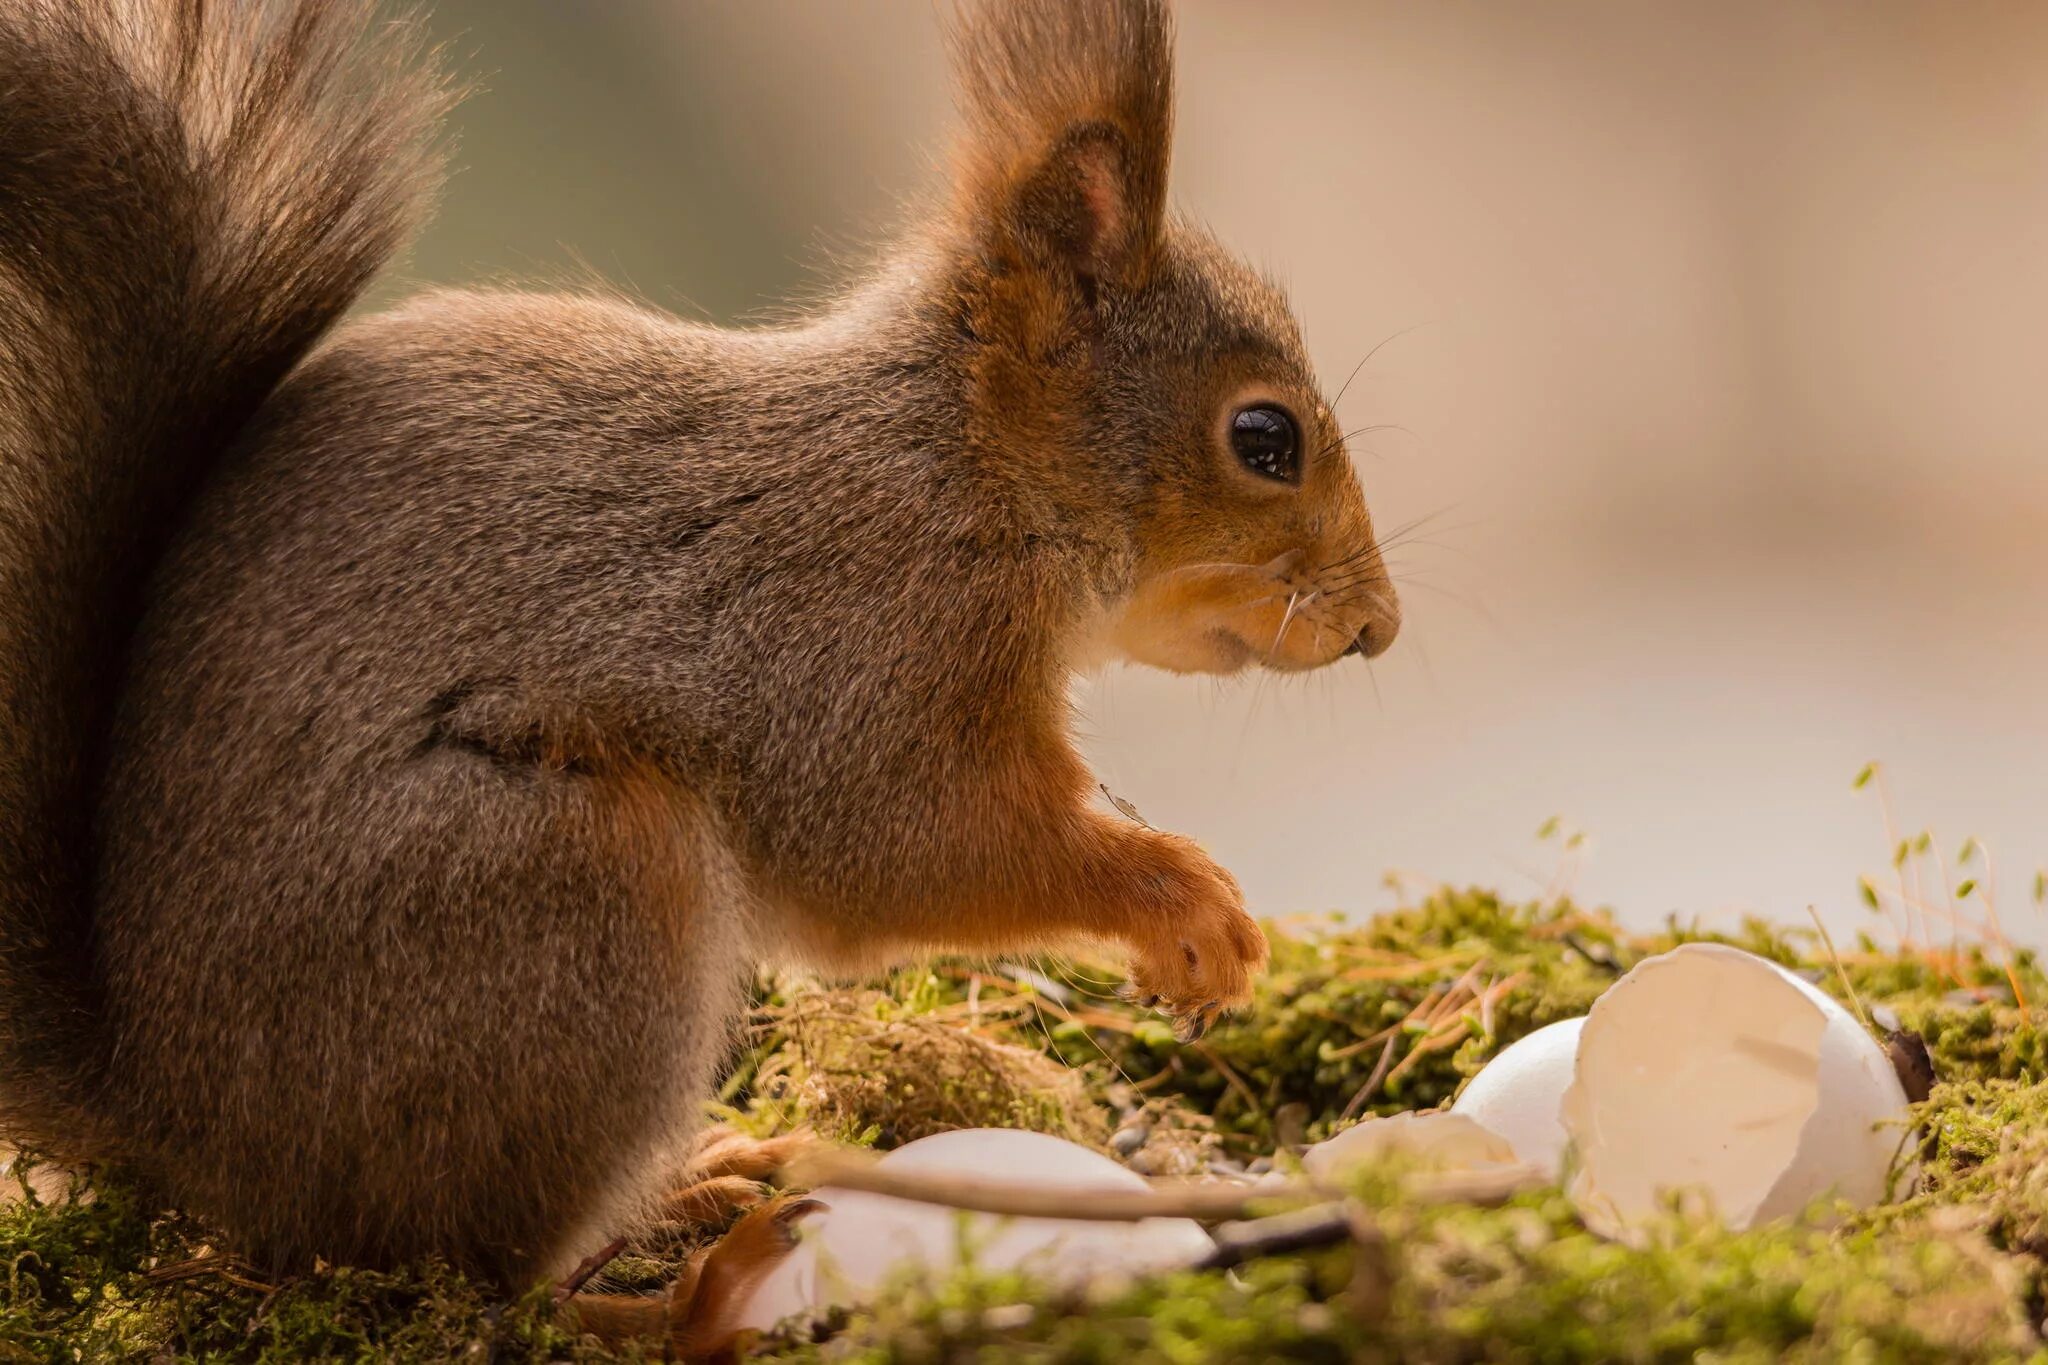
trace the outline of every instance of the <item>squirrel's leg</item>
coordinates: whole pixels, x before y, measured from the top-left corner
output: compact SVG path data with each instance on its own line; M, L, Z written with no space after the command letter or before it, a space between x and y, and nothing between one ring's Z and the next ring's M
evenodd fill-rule
M1016 760L1008 770L978 768L973 787L934 793L917 842L890 852L888 882L849 893L824 885L782 900L802 907L790 926L798 954L842 970L867 970L909 952L931 950L985 953L1032 951L1082 939L1118 944L1129 952L1132 991L1173 1015L1185 1037L1199 1036L1222 1010L1248 1002L1253 977L1267 959L1265 935L1246 913L1238 883L1192 841L1089 806L1095 785L1081 761L1062 743L1048 742Z
M1182 1040L1198 1039L1222 1011L1250 1002L1252 978L1266 963L1268 948L1263 932L1246 912L1238 883L1191 840L1084 808L1045 822L1021 847L1032 850L1027 860L991 848L985 854L996 873L991 897L963 935L955 928L951 946L984 952L1041 945L1049 938L1080 936L1122 944L1131 954L1128 993L1172 1016Z
M742 877L716 822L658 770L595 750L539 754L454 717L380 775L329 787L283 781L291 766L269 756L188 778L191 835L112 852L106 923L110 978L151 1011L122 1019L121 1111L177 1202L226 1226L251 1258L295 1270L315 1259L382 1266L439 1254L472 1273L515 1285L561 1270L646 1213L681 1160L741 1004L749 947ZM190 1043L229 1016L260 1021L248 1045L203 1049ZM166 973L156 963L204 960L208 970Z
M723 1225L738 1213L763 1203L770 1195L762 1182L816 1141L809 1129L757 1140L724 1125L703 1130L694 1140L691 1152L670 1191L661 1198L658 1208L661 1218L692 1225Z
M700 1365L734 1358L740 1328L737 1319L753 1289L795 1249L797 1223L823 1205L799 1194L785 1194L768 1201L745 1216L716 1244L693 1258L666 1295L658 1297L588 1293L572 1294L566 1305L581 1328L614 1348L636 1341L661 1340L668 1359Z

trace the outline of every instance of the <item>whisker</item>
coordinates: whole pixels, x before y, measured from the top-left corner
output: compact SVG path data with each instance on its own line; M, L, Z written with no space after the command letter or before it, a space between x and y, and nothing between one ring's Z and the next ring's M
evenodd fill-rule
M1441 684L1433 665L1431 657L1422 636L1418 633L1412 636L1412 649L1419 659L1423 673L1433 692L1441 693Z
M1389 533L1378 537L1350 554L1319 567L1318 573L1325 576L1342 571L1373 556L1385 557L1392 550L1407 544L1427 544L1432 543L1416 539L1416 534L1453 509L1448 506L1409 522ZM1470 524L1442 529L1453 530L1470 529Z
M1448 504L1431 512L1415 518L1394 530L1378 538L1381 544L1393 542L1427 527L1445 515L1457 510L1458 504ZM1461 527L1445 529L1470 529L1470 524Z
M1378 545L1369 543L1357 551L1319 567L1318 573L1326 574L1338 571L1380 551Z
M1409 534L1385 543L1381 548L1383 553L1398 549L1411 547L1426 548L1459 554L1470 555L1471 551L1463 547L1415 534Z
M1411 531L1381 542L1381 549L1388 550L1402 546L1424 546L1454 553L1471 554L1470 549L1445 541L1423 536ZM1440 528L1440 533L1471 529L1470 525Z
M1391 573L1394 562L1391 554L1398 549L1414 546L1424 546L1469 555L1469 551L1431 540L1414 536L1404 529L1320 568L1317 575L1318 583L1332 589L1384 573Z
M1332 595L1330 603L1331 609L1340 609L1352 606L1362 600L1370 600L1374 605L1384 608L1391 606L1396 599L1392 594L1383 593L1372 587L1365 585L1359 585L1345 593Z
M1330 400L1329 409L1334 413L1358 375L1377 352L1387 342L1383 341L1366 353L1347 376L1334 397Z
M1279 647L1300 603L1300 594L1297 590L1291 597L1273 641L1266 651L1266 661L1269 665L1274 662Z
M1425 323L1416 323L1400 330L1384 339L1372 347L1355 367L1330 403L1333 412L1341 402L1348 389L1357 376L1383 348L1392 342L1413 332L1429 324Z
M1259 708L1267 681L1275 675L1268 669L1259 669L1254 683L1251 697L1232 757L1231 772L1234 777L1241 767L1244 748Z
M1311 463L1337 450L1354 437L1385 430L1394 430L1413 435L1411 430L1399 424L1389 423L1382 423L1363 426L1342 434L1320 448L1310 457Z
M1325 591L1336 592L1363 584L1367 584L1390 576L1384 565L1374 564L1353 571L1336 579L1327 579L1319 580L1319 587Z
M1506 627L1496 614L1477 599L1422 580L1404 579L1400 585L1404 591L1409 588L1416 588L1439 595L1474 613L1495 629L1505 631Z

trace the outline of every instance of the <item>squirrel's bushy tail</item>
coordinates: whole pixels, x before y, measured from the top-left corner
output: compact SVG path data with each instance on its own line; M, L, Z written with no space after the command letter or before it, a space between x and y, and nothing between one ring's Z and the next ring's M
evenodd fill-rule
M440 128L450 93L408 23L381 18L371 0L0 0L0 1130L71 1156L93 1154L92 1098L105 1044L96 1021L91 914L94 811L106 740L147 578L210 466L268 394L422 220L441 179Z

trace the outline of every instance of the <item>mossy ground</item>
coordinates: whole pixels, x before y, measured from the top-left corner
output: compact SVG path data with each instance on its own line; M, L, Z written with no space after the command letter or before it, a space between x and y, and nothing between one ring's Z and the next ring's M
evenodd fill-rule
M1816 1220L1735 1234L1674 1215L1646 1247L1623 1247L1588 1234L1555 1190L1528 1194L1491 1209L1407 1201L1393 1172L1359 1189L1362 1237L1343 1246L1259 1259L1232 1272L1192 1272L1068 1301L998 1277L911 1288L818 1341L764 1341L756 1356L767 1360L1172 1362L1258 1360L2048 1359L2048 1070L2040 1014L2048 983L2032 955L1985 946L1884 952L1866 939L1833 954L1808 935L1749 924L1731 940L1800 969L1884 1023L1919 1032L1935 1060L1917 1186L1902 1202L1831 1225ZM944 963L900 973L879 989L836 993L794 982L763 983L756 1028L721 1097L721 1117L763 1134L806 1122L849 1139L890 1145L957 1125L1028 1126L1099 1145L1120 1125L1150 1133L1138 1156L1156 1171L1221 1170L1338 1128L1351 1116L1436 1106L1497 1049L1543 1024L1580 1013L1633 961L1696 934L1682 928L1640 937L1564 900L1514 905L1485 892L1437 890L1409 909L1359 925L1307 920L1273 926L1274 961L1254 1007L1191 1047L1114 997L1114 975L1068 962L1007 971ZM239 1268L190 1220L143 1206L117 1177L100 1177L91 1201L17 1202L0 1213L0 1360L615 1359L556 1319L544 1290L510 1303L434 1266L391 1276L336 1270L272 1285ZM644 1245L609 1269L612 1287L657 1286L676 1248Z

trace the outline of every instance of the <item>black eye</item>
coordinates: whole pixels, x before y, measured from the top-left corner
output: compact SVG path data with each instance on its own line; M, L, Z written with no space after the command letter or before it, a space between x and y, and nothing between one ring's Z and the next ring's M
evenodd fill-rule
M1230 436L1232 450L1246 467L1264 477L1283 482L1296 482L1300 476L1298 439L1295 423L1289 414L1279 407L1261 404L1242 409L1233 418Z

